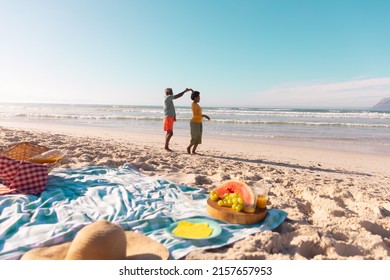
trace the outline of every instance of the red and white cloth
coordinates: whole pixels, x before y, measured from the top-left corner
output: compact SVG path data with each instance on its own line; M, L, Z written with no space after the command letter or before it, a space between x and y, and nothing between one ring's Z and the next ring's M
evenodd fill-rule
M0 183L0 195L9 194L30 194L37 195L43 192L46 186L48 175L48 167L45 165L16 160L0 155L0 179L2 186Z

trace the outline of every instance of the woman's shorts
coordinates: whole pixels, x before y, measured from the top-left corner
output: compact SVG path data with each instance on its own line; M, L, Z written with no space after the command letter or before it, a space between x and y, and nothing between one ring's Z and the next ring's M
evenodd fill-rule
M174 117L165 117L164 120L163 124L164 130L165 131L173 131Z
M202 123L196 122L192 122L191 120L190 124L191 138L191 144L193 145L197 144L201 144L202 140L202 134L203 128Z

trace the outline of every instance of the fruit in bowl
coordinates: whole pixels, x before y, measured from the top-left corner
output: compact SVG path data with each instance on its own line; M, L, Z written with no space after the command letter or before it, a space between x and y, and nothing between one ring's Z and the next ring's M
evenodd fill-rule
M219 206L227 207L231 207L235 211L239 212L243 211L244 207L244 202L242 198L236 192L232 193L226 193L221 197L223 198L219 198L217 193L213 190L210 194L210 199L217 202Z
M221 185L210 192L210 199L218 203L219 206L224 207L229 207L238 212L242 212L251 213L255 212L256 206L256 197L254 192L250 186L243 182L235 180L230 180L221 184Z

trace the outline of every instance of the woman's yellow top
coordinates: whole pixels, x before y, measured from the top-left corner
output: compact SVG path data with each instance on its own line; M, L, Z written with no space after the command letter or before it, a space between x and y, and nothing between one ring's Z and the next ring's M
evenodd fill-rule
M199 107L198 103L194 102L192 104L192 109L193 115L192 122L201 123L202 123L202 110L200 106Z

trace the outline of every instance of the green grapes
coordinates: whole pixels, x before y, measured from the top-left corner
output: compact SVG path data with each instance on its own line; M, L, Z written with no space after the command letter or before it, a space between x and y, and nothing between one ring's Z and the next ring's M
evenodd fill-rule
M235 210L239 212L243 211L244 207L244 205L242 204L238 204L235 209Z
M212 191L211 190L210 195L211 200L216 201L220 200L219 199L218 194L214 191Z
M211 191L210 194L210 199L217 202L219 206L226 207L228 207L235 211L240 212L242 212L244 208L244 202L242 198L236 193L225 193L221 199L215 191Z

